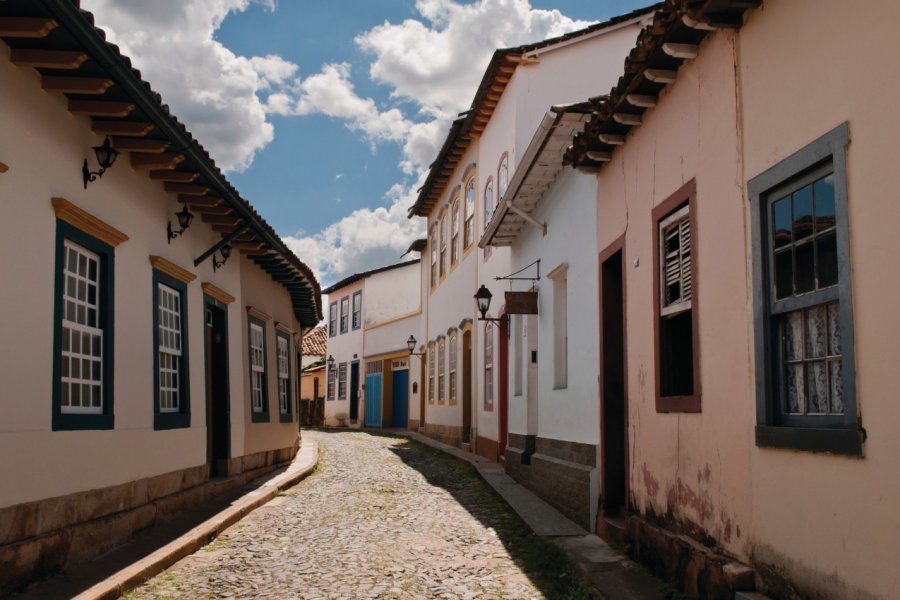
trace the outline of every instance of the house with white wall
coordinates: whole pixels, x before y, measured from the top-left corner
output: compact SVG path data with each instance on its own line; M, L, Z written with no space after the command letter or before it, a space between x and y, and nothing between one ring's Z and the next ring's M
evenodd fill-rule
M324 290L329 306L325 417L326 425L360 427L409 427L410 405L416 406L419 392L418 371L411 372L407 339L419 330L421 312L420 259L415 259L351 275Z
M454 122L409 215L426 219L427 240L422 267L424 322L423 342L426 361L426 398L422 420L426 434L451 444L457 444L493 460L505 460L511 403L520 400L509 393L506 369L497 367L508 357L508 323L502 294L517 282L502 279L512 272L508 248L478 247L478 241L499 204L505 204L508 184L548 106L576 102L605 92L619 76L622 61L655 7L649 7L555 38L513 48L497 50L487 68L468 112ZM496 321L479 322L473 296L483 284L496 298L487 315Z
M563 155L575 135L589 119L594 106L591 102L552 107L543 117L511 178L505 202L498 207L478 244L482 248L509 248L511 269L536 297L532 311L509 310L510 347L507 364L501 364L510 389L508 442L505 455L506 472L591 531L595 522L599 496L598 481L599 426L597 365L598 341L596 226L595 222L597 186L596 175L563 167Z
M135 532L171 518L189 506L234 489L292 459L299 445L297 355L300 335L322 318L318 281L247 201L230 185L211 158L156 94L74 1L34 2L12 0L0 3L0 114L4 127L0 142L0 192L8 218L0 220L0 274L7 283L0 293L4 339L19 340L16 351L6 353L0 369L4 390L0 411L0 595L5 596L34 579L92 559L127 540Z

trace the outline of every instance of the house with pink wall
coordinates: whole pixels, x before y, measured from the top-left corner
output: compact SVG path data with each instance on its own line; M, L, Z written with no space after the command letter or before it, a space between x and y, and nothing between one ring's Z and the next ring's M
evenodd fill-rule
M881 256L895 252L885 217L894 207L882 190L891 155L887 148L900 126L891 111L900 90L889 80L874 94L863 93L874 74L888 72L899 47L888 28L899 8L888 2L855 5L834 1L811 4L798 0L684 2L671 0L656 15L627 58L625 73L565 154L566 163L597 171L597 223L601 456L599 534L612 539L627 539L633 555L694 597L715 597L751 587L777 598L890 598L899 594L894 565L900 547L897 510L900 488L892 463L900 449L889 425L897 420L886 357L895 356L892 310L899 292L880 274Z

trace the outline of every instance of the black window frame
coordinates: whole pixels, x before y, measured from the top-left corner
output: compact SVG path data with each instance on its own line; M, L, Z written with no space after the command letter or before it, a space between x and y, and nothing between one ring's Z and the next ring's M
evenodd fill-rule
M757 416L756 446L782 448L856 456L862 456L865 434L860 422L856 389L856 380L848 210L847 149L850 142L849 123L845 122L748 181L747 188L751 211L755 368ZM772 277L772 251L769 243L770 205L788 190L802 187L813 172L819 177L826 172L829 164L834 186L837 247L838 281L834 286L775 301ZM808 415L785 417L779 394L774 392L781 380L777 372L781 360L777 313L826 304L838 300L841 335L841 348L843 417L831 415Z
M109 430L115 427L114 406L114 285L115 262L114 247L58 218L56 224L55 287L53 337L52 421L51 425L52 431L93 430ZM62 323L63 307L65 244L66 239L100 256L99 291L98 323L103 333L103 413L97 414L63 413L61 409Z
M267 324L264 320L248 315L247 324L248 373L250 378L248 382L249 396L249 405L252 423L266 423L270 421L269 398L269 384L270 372L268 368L268 361ZM262 380L262 411L253 411L253 381L252 359L250 355L252 339L251 325L256 325L262 328L263 336L263 370L264 376Z
M191 420L190 407L189 346L187 328L188 320L187 297L187 284L153 268L152 284L153 328L153 370L154 390L153 399L154 421L154 430L164 430L190 427ZM160 411L159 394L160 389L159 372L159 284L163 284L178 292L180 296L182 354L180 360L181 385L179 390L180 398L179 410L175 412L164 412Z

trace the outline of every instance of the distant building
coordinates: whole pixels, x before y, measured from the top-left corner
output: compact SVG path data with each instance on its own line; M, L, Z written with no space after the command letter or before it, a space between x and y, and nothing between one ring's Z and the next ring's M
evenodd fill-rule
M300 335L321 320L320 287L309 269L283 245L276 233L230 185L209 156L160 99L75 2L45 3L10 1L0 3L0 121L0 186L6 218L0 220L2 332L7 347L0 369L4 389L0 415L0 596L8 595L31 580L104 554L137 531L178 515L184 508L236 487L292 459L298 447L297 360ZM111 148L120 154L104 173L93 176ZM177 214L187 209L194 219L183 232ZM85 180L78 169L87 158ZM178 236L167 236L167 224Z
M324 290L328 298L328 346L325 421L327 425L358 427L409 427L410 423L409 407L419 396L419 371L411 367L407 339L420 329L421 311L419 258L351 275Z
M324 423L324 404L326 385L327 328L323 325L312 329L302 339L302 354L300 376L301 421L302 425L318 425Z

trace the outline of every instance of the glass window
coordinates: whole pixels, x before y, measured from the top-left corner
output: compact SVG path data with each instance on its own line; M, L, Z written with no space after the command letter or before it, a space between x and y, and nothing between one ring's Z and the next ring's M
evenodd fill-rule
M493 335L493 328L490 323L486 323L484 331L484 380L485 390L484 409L489 412L493 410L494 399L493 396Z
M438 343L438 371L437 396L438 404L443 404L445 400L445 382L446 356L445 341L442 337Z
M440 232L441 236L440 257L440 277L445 277L447 270L447 248L448 242L447 219L446 213L440 218Z
M347 399L347 363L341 363L339 367L338 390L338 399L343 400Z
M459 204L457 200L453 205L451 211L451 253L450 251L451 264L455 264L458 260L459 222Z
M456 375L457 369L457 337L455 333L449 337L449 398L450 404L455 404L457 399L457 379Z
M348 329L349 321L349 310L350 302L349 297L343 297L340 302L340 334L347 333Z
M332 302L329 306L329 336L334 337L337 333L337 302Z
M497 202L502 201L507 189L509 168L508 161L508 156L504 154L498 169L498 189Z
M362 292L358 291L353 294L352 299L352 329L356 330L361 327L361 296Z
M428 347L428 398L429 404L433 404L435 399L435 365L434 348L433 344Z
M277 369L279 392L279 410L282 420L290 420L291 410L291 390L290 367L290 342L288 336L280 332L276 336L277 364Z
M250 364L251 402L252 413L260 413L267 412L266 399L266 369L264 324L251 321L249 328L250 342L249 346Z
M466 249L474 242L475 188L475 178L473 177L467 181L465 192L465 220L464 243Z

